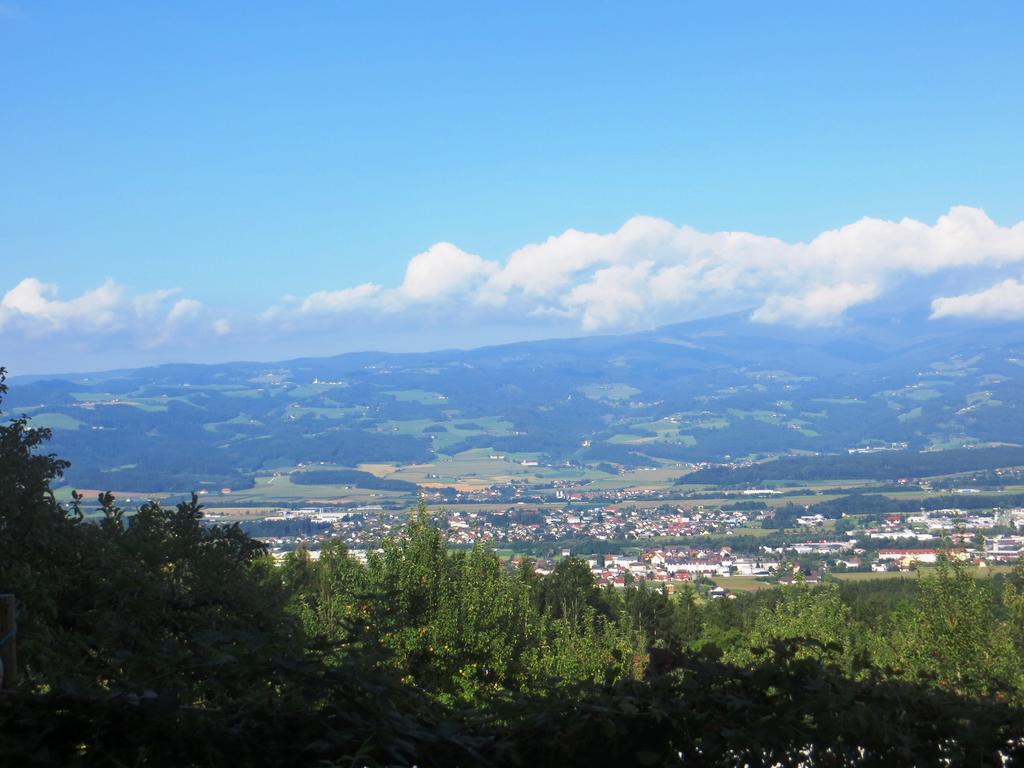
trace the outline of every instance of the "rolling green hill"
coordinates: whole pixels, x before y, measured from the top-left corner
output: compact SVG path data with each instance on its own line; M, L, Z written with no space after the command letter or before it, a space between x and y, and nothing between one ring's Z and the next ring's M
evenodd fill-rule
M889 446L891 454L1024 442L1024 331L1019 324L953 325L899 318L866 318L840 328L796 331L754 324L740 316L728 316L628 335L521 343L473 350L407 354L362 353L270 363L184 364L93 374L11 378L9 411L28 415L54 431L53 449L73 462L65 481L78 487L182 491L195 488L251 485L256 474L321 463L329 468L426 463L474 449L535 456L545 461L630 468L669 462L715 462L796 454L846 454L851 449Z

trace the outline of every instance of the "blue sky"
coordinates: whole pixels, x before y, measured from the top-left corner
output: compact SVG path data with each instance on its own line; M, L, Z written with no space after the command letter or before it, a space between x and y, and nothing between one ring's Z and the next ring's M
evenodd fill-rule
M1024 3L359 3L129 3L0 1L0 333L0 362L19 372L95 367L100 353L112 364L465 345L554 334L621 330L747 306L764 322L836 323L846 308L897 290L911 275L936 278L954 269L966 293L952 307L989 306L982 292L1001 288L1008 317L1024 293L1024 183ZM523 247L561 237L568 229L599 237L555 240L538 262L569 261L545 286L502 275ZM895 270L879 266L892 239L923 252L956 251L922 271L920 255ZM716 241L688 238L689 227L699 233L740 232L763 238L749 245L774 264ZM830 229L842 231L845 250L776 248L768 238L808 244ZM848 231L866 216L896 226ZM635 216L649 217L613 242L606 241ZM419 284L406 271L420 254ZM739 286L756 261L759 278ZM908 217L929 230L898 227ZM870 265L861 275L850 265L863 258Z

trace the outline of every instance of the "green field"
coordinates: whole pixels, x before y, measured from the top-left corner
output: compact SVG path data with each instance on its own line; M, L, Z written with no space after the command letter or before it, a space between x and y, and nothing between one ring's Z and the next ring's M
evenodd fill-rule
M725 577L716 577L711 580L717 585L732 591L756 591L775 587L778 585L763 581L753 576L736 575Z
M497 416L478 417L471 420L461 419L450 419L440 415L439 418L396 420L384 421L377 426L377 431L396 434L430 438L433 449L440 454L444 454L451 447L463 442L468 438L487 435L500 436L511 434L513 425ZM474 425L470 428L466 428L470 424Z
M40 413L32 417L31 426L36 428L59 429L76 430L85 425L85 423L68 415L60 413Z
M206 501L233 505L243 505L247 503L308 503L323 502L368 504L408 500L410 495L402 492L364 489L342 484L304 485L293 484L286 473L276 476L257 476L254 488L234 490L227 496L217 496Z

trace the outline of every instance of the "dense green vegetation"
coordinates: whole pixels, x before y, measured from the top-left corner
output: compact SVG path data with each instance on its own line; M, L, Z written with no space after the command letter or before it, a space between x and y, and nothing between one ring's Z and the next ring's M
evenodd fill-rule
M299 485L336 484L345 484L356 485L362 488L376 490L411 491L415 492L417 488L416 484L398 480L392 480L379 478L368 472L344 469L323 469L295 472L290 475L291 482Z
M979 510L998 508L1012 508L1024 505L1024 494L1005 494L1001 496L993 496L981 494L967 494L932 496L923 499L901 500L878 494L856 494L840 497L832 500L811 505L808 510L812 513L819 513L826 517L837 518L844 514L870 514L874 515L917 512L922 510L933 511L946 509Z
M406 530L361 565L335 542L314 559L300 550L279 567L238 526L206 525L195 497L170 510L148 503L129 516L104 494L98 523L56 503L50 490L67 463L39 451L48 434L19 419L0 427L0 589L18 595L20 683L0 697L0 763L7 765L562 765L571 764L678 765L992 765L1024 761L1024 571L1004 581L978 581L948 562L915 585L794 587L729 600L651 589L600 590L584 561L568 557L543 579L527 564L510 573L488 549L450 552L423 507L411 517Z

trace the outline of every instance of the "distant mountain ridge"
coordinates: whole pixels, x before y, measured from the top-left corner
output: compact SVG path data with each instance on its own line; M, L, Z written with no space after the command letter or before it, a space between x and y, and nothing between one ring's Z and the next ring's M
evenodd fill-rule
M921 307L897 315L865 310L835 328L800 329L755 324L743 313L672 325L638 333L526 342L474 349L416 353L363 352L269 363L181 364L77 375L13 377L6 412L24 412L55 432L53 449L73 461L68 480L81 486L183 489L200 482L246 484L258 473L311 461L351 468L362 462L417 462L472 449L518 452L560 462L636 466L665 461L709 461L804 452L833 453L860 447L896 444L908 450L1024 442L1024 327L1019 323L931 321Z

